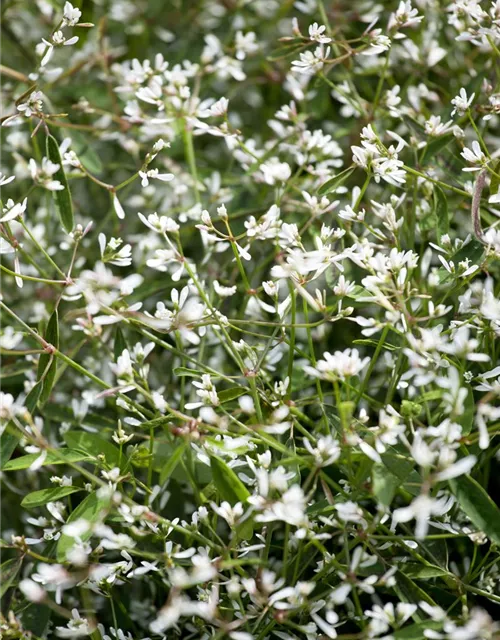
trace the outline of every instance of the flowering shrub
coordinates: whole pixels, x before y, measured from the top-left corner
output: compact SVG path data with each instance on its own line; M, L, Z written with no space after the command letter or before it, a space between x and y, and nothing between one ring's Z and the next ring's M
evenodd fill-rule
M355 1L279 0L153 0L3 1L1 270L3 276L1 349L2 609L3 638L91 638L97 640L189 638L245 640L338 638L433 639L473 640L500 637L499 490L500 396L500 229L500 2L475 0Z

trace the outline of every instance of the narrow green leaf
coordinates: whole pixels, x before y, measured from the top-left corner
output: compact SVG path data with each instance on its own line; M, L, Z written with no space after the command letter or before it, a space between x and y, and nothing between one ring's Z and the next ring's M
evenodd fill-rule
M72 451L68 449L60 449L56 452L49 452L44 461L42 466L64 464L71 462L78 462L89 458L88 454L76 451ZM34 461L37 460L40 455L39 453L34 453L10 460L4 466L3 471L10 471L23 470L29 468Z
M434 186L434 204L437 223L437 227L438 243L441 244L441 237L444 235L449 233L448 205L446 196L443 191L439 186Z
M118 357L122 355L123 351L129 347L126 342L121 328L117 326L115 335L114 348L114 359L116 363Z
M490 540L500 546L500 510L487 493L478 482L469 476L462 476L449 481L450 486L461 508L471 521L478 529L486 534Z
M386 506L390 505L395 494L397 487L401 484L401 480L393 474L382 464L374 464L372 468L372 490L374 495L380 503Z
M437 621L427 620L423 623L413 624L398 630L392 636L397 640L421 640L426 637L424 632L431 629L438 630L442 628L442 621Z
M55 356L44 352L39 357L37 380L42 380L42 386L39 400L42 405L49 399L55 379L57 366L57 360ZM59 330L58 313L56 308L52 314L48 322L45 337L46 342L52 345L56 348L59 348ZM51 357L52 361L48 370L47 370Z
M232 469L225 464L219 457L211 456L211 468L214 482L220 494L222 499L233 505L238 502L244 503L251 494Z
M437 155L441 151L449 145L455 137L452 133L448 133L434 138L429 141L426 146L423 150L420 162L422 164L426 158L431 158Z
M64 189L52 192L59 214L61 222L65 230L69 233L74 229L74 218L72 200L68 182L65 173L63 166L58 143L52 135L47 135L46 144L47 156L51 162L59 164L59 169L52 177L63 185Z
M439 567L432 565L426 565L414 563L405 563L404 568L404 573L409 577L414 579L425 580L438 577L448 576L449 572Z
M3 562L0 566L0 574L1 578L0 585L0 597L2 597L11 585L17 574L21 566L22 562L19 558L13 558Z
M368 339L357 339L353 340L353 344L365 346L378 347L378 343L376 340ZM385 342L384 343L382 348L389 351L394 351L400 348L396 346Z
M495 175L492 174L491 177L489 192L490 197L498 194L500 183L500 159L494 164L493 170Z
M67 520L67 524L80 520L86 520L90 525L99 521L106 510L109 509L110 501L109 496L99 496L97 492L93 492L86 497L70 515ZM57 544L56 555L58 561L65 561L67 551L71 549L74 543L74 538L65 534L62 534ZM88 530L79 534L78 538L83 541L88 540L92 534L91 527L89 526Z
M72 147L83 165L89 171L94 174L100 174L103 170L103 165L99 156L90 145L89 142L90 138L77 131L73 130L70 135L72 140ZM87 30L85 29L80 31L86 33ZM80 34L80 40L83 38Z
M185 367L178 367L173 370L174 375L178 377L186 376L189 377L198 377L203 374L203 372L199 370L187 368Z
M21 503L21 506L27 508L33 508L45 505L45 504L59 500L62 498L82 490L80 487L66 486L64 487L53 487L35 491L30 493L25 496Z
M218 392L218 396L221 403L225 403L235 399L243 395L248 392L248 389L240 387L236 387L228 389Z
M344 170L332 178L328 180L319 188L318 193L320 196L325 195L335 190L344 183L345 180L355 171L356 167L352 166Z
M413 580L400 570L398 570L396 574L397 587L395 589L402 601L412 603L412 604L417 602L424 601L432 606L436 606L436 604L426 591L419 587Z
M286 45L278 48L271 52L267 59L270 61L277 61L292 55L297 55L299 51L305 48L304 43L302 39L297 39L292 42L287 43Z
M52 615L52 611L50 608L39 603L30 603L22 612L19 617L21 619L24 630L31 631L34 635L36 637L40 638L44 636L44 633L50 621Z
M160 474L160 485L163 485L171 476L175 470L188 446L185 441L174 450L162 468Z
M69 431L63 434L63 438L68 447L73 450L80 450L89 454L93 457L104 455L108 464L112 466L118 466L120 459L120 451L115 445L100 437L95 434L84 431L78 431Z

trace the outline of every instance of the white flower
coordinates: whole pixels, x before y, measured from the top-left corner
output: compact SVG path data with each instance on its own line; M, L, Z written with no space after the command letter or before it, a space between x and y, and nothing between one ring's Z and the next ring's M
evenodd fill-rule
M324 49L323 45L319 45L314 52L309 50L300 53L299 60L294 60L292 63L292 71L309 75L313 75L322 70L325 60L328 59L330 52L330 48L328 47Z
M68 26L75 26L79 21L82 14L80 10L72 5L68 0L64 6L64 11L63 16L64 24Z
M0 186L3 186L10 183L11 182L15 179L15 176L6 177L4 174L0 172Z
M291 177L291 169L288 163L284 162L280 162L278 158L274 157L269 159L264 163L260 165L260 170L263 174L264 180L268 185L273 185L277 182L285 182Z
M361 359L357 349L347 349L343 352L337 351L333 354L324 351L323 359L317 361L316 367L305 366L306 372L315 377L331 380L342 380L348 377L355 376L365 369L370 361L369 357Z
M125 217L125 212L121 204L116 195L117 194L113 192L112 197L112 201L113 207L118 218L120 219L124 219Z
M454 108L451 114L452 116L458 113L461 117L468 110L475 96L475 93L472 93L470 97L468 97L465 89L461 88L458 95L451 100L451 104L455 107Z
M472 143L472 150L465 146L461 153L462 157L468 162L472 164L477 166L463 168L462 170L466 172L474 171L478 171L487 163L487 159L478 141L474 140Z
M233 527L243 514L244 510L241 502L236 503L233 507L226 501L221 503L220 507L212 502L211 506L213 510L216 514L225 519L229 526Z
M227 113L228 107L229 102L227 98L221 96L221 98L212 105L211 104L210 111L211 115L216 116L223 116Z
M425 494L421 494L415 498L409 506L396 509L393 513L392 521L394 526L401 522L405 523L415 518L416 522L415 535L419 540L425 538L428 530L430 515L444 515L452 507L454 500L443 497L436 499Z
M18 217L22 215L26 211L27 203L27 197L22 202L14 203L13 199L9 199L5 205L2 210L2 215L0 218L0 222L7 222L13 220Z
M146 171L140 171L138 172L141 179L141 185L146 188L149 184L149 179L157 179L164 182L169 182L173 180L175 176L170 173L159 173L159 169L153 169Z
M81 617L77 609L72 609L72 620L69 621L66 627L56 627L56 635L62 638L72 638L87 637L92 633L92 629L88 620Z
M331 38L330 38L325 35L326 29L326 25L319 25L316 21L310 25L308 30L310 39L317 42L321 44L327 44L331 42Z
M139 212L138 216L143 223L150 229L158 233L168 233L177 232L180 228L177 222L171 218L167 216L159 216L156 212L150 215L146 218L143 214Z
M303 441L306 449L313 455L318 466L329 466L339 458L341 450L340 449L339 442L330 435L319 438L314 448L307 437Z

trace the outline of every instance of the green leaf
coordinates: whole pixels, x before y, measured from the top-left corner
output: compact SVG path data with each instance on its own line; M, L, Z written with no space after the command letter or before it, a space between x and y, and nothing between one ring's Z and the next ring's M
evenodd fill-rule
M392 635L397 640L422 640L425 636L425 631L430 629L437 630L441 629L443 623L439 621L426 620L425 622L411 625L398 630Z
M270 61L277 61L292 55L296 55L300 51L305 48L303 39L297 38L283 46L278 48L271 52L267 59Z
M404 568L404 572L409 578L424 580L439 577L448 576L449 572L439 567L432 565L426 565L415 563L405 563Z
M23 611L20 615L20 617L24 629L32 632L38 638L43 637L52 615L52 611L50 608L39 603L30 603Z
M434 190L434 203L437 225L438 243L441 244L441 237L444 235L449 233L448 205L446 196L443 191L439 186L435 185Z
M442 150L448 146L455 137L452 133L448 133L431 139L423 150L420 162L422 165L426 157L431 158L435 156Z
M13 558L3 562L0 566L0 574L1 578L0 585L0 597L2 597L11 585L17 574L22 564L22 559L17 558Z
M64 464L71 462L78 462L89 458L88 454L70 450L68 449L58 449L60 450L48 453L44 461L42 466ZM3 471L14 471L27 469L40 455L39 453L35 453L22 456L8 461L4 466Z
M492 174L491 177L489 192L490 197L497 194L500 186L500 160L498 160L494 166L493 169L495 175Z
M220 494L222 499L233 505L238 502L244 503L251 494L232 469L225 464L221 459L215 456L211 456L211 468L214 482Z
M64 171L58 143L52 135L47 135L46 144L47 152L47 156L51 162L59 164L59 169L53 176L54 179L59 181L64 187L64 189L52 192L59 214L61 222L65 230L69 233L74 229L74 218L72 200L68 182Z
M66 486L62 487L53 487L35 491L30 493L25 496L21 503L21 506L28 509L42 506L50 502L58 501L62 498L82 490L80 487Z
M221 403L225 403L235 399L243 395L248 392L248 389L240 387L236 387L228 389L218 392L218 396Z
M84 520L91 524L98 522L102 516L103 513L109 509L110 501L110 496L98 496L98 492L92 492L86 497L70 515L67 520L67 524L80 520ZM58 542L56 552L57 560L61 562L66 560L67 551L71 549L74 543L74 538L63 533ZM90 538L93 533L90 526L87 531L79 534L78 538L84 542Z
M187 368L185 367L178 367L173 370L174 375L178 377L188 376L189 377L199 377L203 372L199 370Z
M398 570L396 574L397 585L394 589L402 601L411 603L413 604L423 600L432 606L436 606L436 604L431 597L410 578L406 574L399 570Z
M63 438L68 447L72 449L80 450L89 454L93 457L97 457L102 454L105 456L107 463L111 466L119 466L120 458L120 451L115 445L100 437L95 434L84 431L78 431L69 431L63 434Z
M123 351L127 349L128 347L121 329L119 326L117 326L115 335L114 348L114 359L116 363L118 357L122 355Z
M17 428L11 421L0 436L0 470L3 470L5 465L10 459L20 439L20 434L18 435ZM33 413L41 391L42 385L38 383L33 386L33 387L27 396L24 402L24 405L30 413ZM16 431L16 433L12 433L9 428Z
M72 147L85 168L94 174L100 174L103 169L103 165L99 156L89 144L89 136L85 136L81 133L73 130L70 135L72 140ZM86 29L81 31L87 31Z
M344 183L346 179L350 177L355 171L356 167L351 166L341 172L321 185L318 191L318 195L322 196L327 194L335 190Z
M160 485L163 485L166 481L172 475L175 470L188 446L188 445L185 441L174 450L165 464L162 468L160 474Z
M450 486L461 508L471 521L478 529L486 534L490 540L500 546L500 510L487 493L478 482L469 476L462 476L449 481Z
M45 352L40 355L38 365L37 380L41 382L42 386L39 400L42 405L46 403L50 396L55 379L57 366L57 360L54 355ZM52 314L48 322L45 337L46 342L59 349L59 330L58 313L56 308ZM49 366L51 359L52 361Z
M378 347L378 341L370 339L357 339L353 340L353 344L374 347ZM382 348L389 351L394 351L400 348L396 346L385 342L383 343Z
M393 474L382 464L374 464L372 470L372 490L374 495L380 503L386 506L390 505L395 494L397 487L401 484L401 480Z

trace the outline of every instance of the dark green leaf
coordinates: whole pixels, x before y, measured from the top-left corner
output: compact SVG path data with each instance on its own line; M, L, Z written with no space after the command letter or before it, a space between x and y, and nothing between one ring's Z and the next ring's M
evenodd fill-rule
M30 603L20 615L23 626L24 629L32 632L35 636L39 638L43 637L50 620L53 611L50 608L39 603Z
M172 475L180 461L188 445L185 441L173 451L168 459L162 468L160 474L160 485L163 485L166 481Z
M426 565L414 563L405 563L404 568L404 572L409 578L424 580L438 577L447 576L449 575L449 572L439 567L432 565Z
M423 150L420 163L423 164L425 158L431 159L435 156L442 150L448 146L455 137L452 133L448 133L431 139Z
M398 569L396 576L397 585L395 589L402 601L414 604L421 601L425 601L432 606L436 606L436 604L429 595L404 573Z
M114 359L116 363L118 357L122 355L123 351L127 349L128 347L124 337L122 331L119 326L116 329L114 345Z
M73 130L70 135L72 140L72 147L85 168L94 174L98 174L102 172L103 166L99 156L90 145L91 138L89 136L85 136L81 133ZM85 32L86 30L80 30ZM80 40L82 37L80 34Z
M401 484L401 480L393 474L382 464L374 464L372 470L372 490L374 495L380 503L386 506L390 505L395 494L397 487Z
M319 196L325 195L335 190L344 183L345 180L351 176L354 171L355 171L356 167L352 166L344 170L332 178L323 183L318 191Z
M449 481L450 486L461 508L471 521L478 529L486 534L490 540L500 546L500 510L480 484L469 476L462 476Z
M196 377L200 376L203 372L195 369L192 369L184 367L178 367L173 370L174 375L178 377L186 376L191 377Z
M17 574L21 566L22 562L21 558L13 558L3 562L0 566L0 574L1 578L0 585L0 597L2 597L11 585Z
M225 464L219 457L211 456L211 468L214 482L220 494L222 499L233 505L238 502L244 503L251 494L232 469Z
M56 487L48 488L32 492L26 495L22 501L20 506L27 508L33 508L45 505L45 504L59 500L62 498L82 490L80 487L64 486L60 487Z
M120 461L120 451L115 445L100 437L95 434L84 431L69 431L63 434L64 441L70 449L76 450L80 450L89 454L93 457L97 457L104 454L107 463L111 466L118 466Z
M443 623L438 621L426 620L425 623L420 623L411 625L398 630L392 635L397 640L421 640L426 637L424 632L430 629L437 630L441 629Z
M57 366L57 360L55 355L43 352L39 358L37 380L41 382L42 386L39 400L42 405L49 399L55 379ZM48 322L45 337L46 342L58 349L59 347L59 330L58 313L56 308L52 314Z
M102 516L103 512L109 510L110 500L109 496L99 497L96 491L86 497L70 515L67 520L67 524L80 520L84 520L91 524L98 522ZM63 533L58 541L56 553L58 561L65 561L67 551L72 548L74 542L74 538ZM77 537L83 541L88 540L92 534L90 526L89 529Z
M490 186L489 193L490 197L496 195L497 195L500 185L500 160L497 161L493 168L494 174L497 174L491 176Z
M228 389L218 392L218 396L221 403L225 403L235 399L246 393L248 393L248 389L240 387L236 387Z
M58 449L60 450L48 453L44 461L42 466L64 464L71 462L78 462L89 458L88 454L70 450L68 449ZM39 453L34 453L10 460L6 463L3 469L5 471L23 470L29 468L31 465L40 455Z
M54 197L62 224L65 230L69 233L74 229L74 218L72 200L68 182L64 171L58 143L52 135L47 135L46 143L47 151L47 156L51 162L59 164L59 169L53 176L54 179L59 181L64 187L64 189L52 192Z

